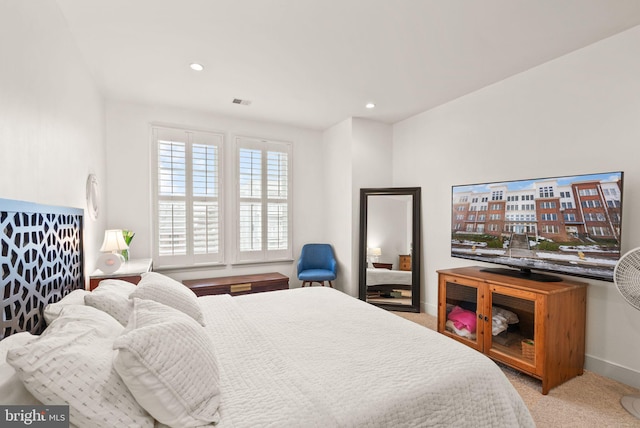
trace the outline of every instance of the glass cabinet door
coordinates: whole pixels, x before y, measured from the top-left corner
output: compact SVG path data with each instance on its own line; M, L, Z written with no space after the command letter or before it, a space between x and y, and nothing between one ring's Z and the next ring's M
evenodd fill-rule
M498 358L503 361L536 374L536 349L537 335L536 322L537 310L540 303L536 294L529 292L492 285L489 288L489 294L485 311L491 315L491 322L486 325L492 329L485 336L485 347L489 356ZM537 345L542 346L539 342Z
M483 322L479 315L479 309L482 305L479 290L482 285L474 281L469 281L459 282L457 278L444 277L440 285L440 293L444 293L444 298L439 299L440 303L439 312L439 331L444 333L478 350L482 351L482 340Z

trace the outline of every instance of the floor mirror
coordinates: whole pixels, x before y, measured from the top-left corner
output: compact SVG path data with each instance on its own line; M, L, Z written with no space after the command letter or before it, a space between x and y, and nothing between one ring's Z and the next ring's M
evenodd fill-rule
M420 312L420 296L421 228L420 223L421 213L421 187L407 187L405 188L364 188L360 190L359 276L359 296L362 300L385 309L397 311Z

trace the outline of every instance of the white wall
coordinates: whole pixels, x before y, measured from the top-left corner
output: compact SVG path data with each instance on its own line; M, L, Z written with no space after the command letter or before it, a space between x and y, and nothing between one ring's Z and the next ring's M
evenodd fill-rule
M640 165L638 161L640 137L640 26L630 30L394 125L394 184L422 185L424 245L423 270L426 282L424 302L429 313L435 314L437 306L437 269L468 265L466 261L450 258L450 193L452 184L460 184L623 170L625 174L623 212L623 251L640 245ZM586 368L640 388L640 313L624 302L612 283L588 280Z
M323 242L332 244L338 263L337 267L338 273L334 286L352 295L357 295L357 288L353 284L352 276L354 271L352 258L353 240L353 227L354 209L352 197L352 119L348 119L324 131L322 139L324 173L322 178L325 184L323 198L323 206L318 208L323 212L324 217L323 228Z
M353 118L352 138L353 144L352 160L353 164L352 191L352 203L354 208L352 220L352 229L351 234L353 238L351 249L352 253L352 262L353 268L351 277L352 285L352 295L357 297L359 285L359 246L360 188L371 188L390 187L392 183L392 172L391 168L393 135L391 126L380 122L359 118Z
M171 124L196 129L222 131L225 135L224 155L229 162L232 151L232 139L234 135L265 138L293 143L293 253L296 260L304 243L322 241L324 211L323 202L323 164L320 132L270 123L228 118L223 116L168 107L141 105L118 101L108 101L106 108L107 130L107 163L109 179L108 188L108 202L110 209L108 227L130 229L136 233L130 249L133 258L152 257L152 222L150 160L151 149L150 128L151 123ZM237 275L275 271L290 277L290 287L299 286L294 263L238 265L195 270L165 272L176 279L205 278L209 276ZM224 170L226 183L230 185L234 182L230 167ZM231 221L226 221L226 242L231 242ZM230 263L232 246L227 243L225 260ZM229 203L224 215L230 220Z
M367 187L389 187L391 183L391 169L392 129L390 125L359 118L350 118L330 128L323 133L323 151L325 170L323 178L325 182L325 241L333 244L338 262L338 288L353 296L358 296L359 234L359 189Z
M92 80L69 33L65 22L54 1L0 1L0 50L2 61L0 68L0 198L16 199L45 204L86 208L85 197L86 178L90 172L98 176L100 193L104 196L106 179L105 174L104 115L102 97ZM98 220L94 221L85 215L85 272L88 276L93 270L101 242L107 211L103 202Z

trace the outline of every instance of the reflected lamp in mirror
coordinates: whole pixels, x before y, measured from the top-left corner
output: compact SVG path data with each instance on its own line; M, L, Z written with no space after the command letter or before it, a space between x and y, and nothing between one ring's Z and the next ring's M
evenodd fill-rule
M104 253L98 258L96 267L108 275L118 270L124 261L124 259L120 252L129 248L125 241L121 229L113 229L111 230L106 230L102 246L99 250Z
M381 248L368 248L368 254L370 258L372 263L378 262L379 258L382 254L381 252Z

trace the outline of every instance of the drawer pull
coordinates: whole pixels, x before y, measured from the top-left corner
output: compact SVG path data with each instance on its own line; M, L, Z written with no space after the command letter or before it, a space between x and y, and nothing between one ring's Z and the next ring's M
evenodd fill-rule
M242 292L247 291L251 291L252 287L252 283L246 283L242 284L234 284L230 286L230 289L231 293Z

